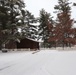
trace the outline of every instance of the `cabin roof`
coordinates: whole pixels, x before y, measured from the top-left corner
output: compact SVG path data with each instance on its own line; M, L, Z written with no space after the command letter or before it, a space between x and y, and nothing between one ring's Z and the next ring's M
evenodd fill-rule
M27 39L35 42L41 42L39 40L33 39L28 37L24 37Z

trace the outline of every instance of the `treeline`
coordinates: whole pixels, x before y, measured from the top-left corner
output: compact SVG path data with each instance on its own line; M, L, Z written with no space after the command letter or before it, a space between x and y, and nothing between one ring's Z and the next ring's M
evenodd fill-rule
M71 12L72 14L71 8L72 6L76 6L76 3L73 3L71 7L71 3L69 3L69 0L58 0L58 5L55 5L54 7L55 11L55 15L56 13L57 15L56 19L53 20L53 17L47 12L43 9L40 11L40 19L39 23L40 21L39 31L40 31L39 35L43 37L42 38L44 42L43 43L43 47L59 47L57 46L62 47L70 47L75 45L76 43L76 28L74 26L75 20L71 18Z
M34 14L33 16L31 12L26 9L25 4L23 0L0 0L0 49L6 46L4 45L6 44L10 41L16 41L20 42L20 40L26 37L29 38L35 39L37 40L42 39L43 41L43 46L46 47L50 47L55 46L53 47L60 46L68 46L70 47L76 44L76 28L73 28L74 22L75 22L74 19L71 19L71 7L69 2L67 1L69 0L58 0L58 5L55 5L54 9L56 10L55 14L57 14L57 18L53 20L53 16L50 13L46 12L43 8L40 12L40 16L37 18L34 17ZM76 3L73 4L75 7ZM36 24L39 23L39 25Z

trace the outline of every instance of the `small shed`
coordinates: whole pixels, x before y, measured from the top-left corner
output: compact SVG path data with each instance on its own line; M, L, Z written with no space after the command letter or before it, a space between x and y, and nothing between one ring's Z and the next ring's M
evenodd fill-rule
M19 44L17 41L17 49L24 48L37 49L39 49L39 42L32 39L27 38L23 39L22 39Z
M19 44L19 42L10 41L7 45L6 43L6 48L11 49L32 49L30 50L35 49L35 50L39 49L39 42L29 38L25 38L21 40Z

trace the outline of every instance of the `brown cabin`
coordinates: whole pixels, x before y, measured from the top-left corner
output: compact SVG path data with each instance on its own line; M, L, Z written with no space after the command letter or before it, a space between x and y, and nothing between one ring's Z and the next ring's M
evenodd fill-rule
M25 38L26 39L22 39L19 44L19 42L10 41L7 45L6 43L6 48L11 49L26 49L24 48L29 49L27 48L31 49L35 49L35 50L39 49L39 42L35 41L31 39Z

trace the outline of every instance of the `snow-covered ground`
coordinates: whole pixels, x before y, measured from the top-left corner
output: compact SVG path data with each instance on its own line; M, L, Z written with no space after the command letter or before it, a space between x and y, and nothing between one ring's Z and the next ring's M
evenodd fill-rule
M68 51L64 51L52 50L42 50L36 53L31 52L33 51L22 51L22 52L20 51L16 52L0 53L0 75L76 75L76 52L75 50L71 51L72 50Z

